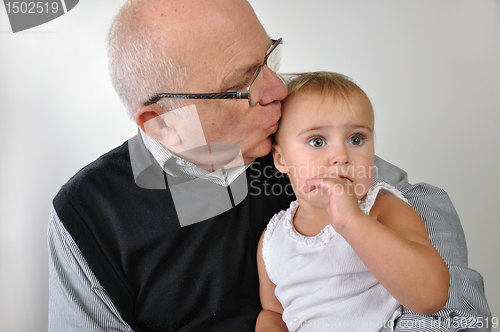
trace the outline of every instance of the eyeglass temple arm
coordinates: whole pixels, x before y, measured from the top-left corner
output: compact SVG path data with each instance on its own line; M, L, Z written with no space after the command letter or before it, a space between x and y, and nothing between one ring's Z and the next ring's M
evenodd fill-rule
M249 92L226 92L224 93L214 93L192 94L183 94L161 93L156 95L144 104L144 106L148 106L154 104L163 98L172 98L195 99L248 99Z

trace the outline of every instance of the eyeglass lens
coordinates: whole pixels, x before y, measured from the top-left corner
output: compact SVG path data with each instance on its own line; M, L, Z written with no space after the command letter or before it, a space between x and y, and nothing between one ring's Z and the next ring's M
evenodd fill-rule
M279 70L282 56L282 45L281 43L268 55L264 64L257 69L256 77L251 84L248 91L249 93L249 103L251 108L257 105L262 97L264 88L264 82L262 70L264 65L267 65L269 69L276 73Z

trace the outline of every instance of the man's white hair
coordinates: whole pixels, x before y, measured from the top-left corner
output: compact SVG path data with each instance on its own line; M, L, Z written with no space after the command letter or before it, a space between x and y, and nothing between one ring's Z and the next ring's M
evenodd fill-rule
M182 59L169 50L165 42L165 36L159 36L152 31L151 27L144 23L141 11L153 0L130 0L125 3L116 16L110 28L108 39L108 64L112 83L120 99L127 109L129 115L133 118L138 110L151 98L157 93L166 92L183 92L183 87L187 78L187 67L181 63ZM184 106L186 102L176 99L164 98L157 103L165 111L178 108Z

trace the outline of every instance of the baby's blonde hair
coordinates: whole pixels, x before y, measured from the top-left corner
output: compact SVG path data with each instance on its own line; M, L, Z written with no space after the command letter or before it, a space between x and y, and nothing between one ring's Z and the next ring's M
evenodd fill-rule
M316 72L296 73L290 74L282 74L281 77L284 80L288 90L287 96L283 102L285 102L298 92L305 91L313 91L320 92L322 97L329 95L335 99L339 98L343 101L349 103L349 99L354 95L360 93L368 98L363 90L358 85L354 83L352 79L342 74L333 72L318 71Z
M281 79L285 82L288 92L287 96L282 102L282 112L286 107L286 102L293 96L305 92L319 92L322 98L329 96L340 102L345 102L352 111L351 105L349 100L354 96L364 96L370 105L371 103L365 92L347 76L339 73L322 71L318 71L316 72L295 73L285 74L280 74ZM276 134L272 134L272 139L273 145L277 143L276 138Z

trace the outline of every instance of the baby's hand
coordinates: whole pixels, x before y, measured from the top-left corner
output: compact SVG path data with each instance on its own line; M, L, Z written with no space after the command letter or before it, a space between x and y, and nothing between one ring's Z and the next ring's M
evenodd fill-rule
M329 215L330 222L336 231L342 235L342 232L351 220L360 214L363 214L359 207L358 202L353 183L348 179L337 176L327 177L310 179L306 181L306 185L303 189L304 193L309 193L317 189L322 189L328 193L329 197L329 201L326 209Z

